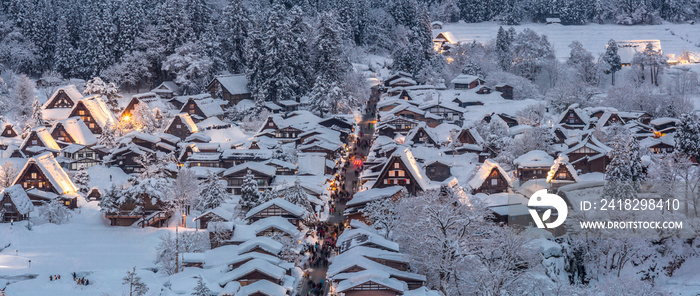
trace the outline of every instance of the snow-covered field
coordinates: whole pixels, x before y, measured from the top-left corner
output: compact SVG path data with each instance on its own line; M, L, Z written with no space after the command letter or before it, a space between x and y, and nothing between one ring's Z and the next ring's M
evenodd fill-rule
M661 25L648 25L628 26L609 24L592 24L577 26L550 25L530 23L512 27L521 32L524 28L529 28L540 34L545 34L556 52L556 56L563 60L568 58L570 50L569 45L572 41L580 41L585 48L593 53L596 57L605 50L605 46L610 39L621 40L660 40L662 49L665 54L673 54L677 56L685 50L696 53L700 53L700 25L665 23ZM442 30L434 30L435 34L445 31L450 32L456 37L458 41L467 42L474 40L478 42L487 42L495 38L500 25L496 22L468 23L459 22L452 24L445 24Z
M150 289L150 295L160 290L161 280L152 271L143 269L152 267L156 248L163 233L174 230L169 229L118 227L111 227L103 221L96 203L91 202L74 212L74 216L67 224L57 225L48 223L34 226L31 231L27 230L25 221L12 226L6 223L0 224L0 242L11 242L10 246L0 251L0 288L6 287L5 291L8 296L20 295L24 296L57 295L61 296L98 295L120 295L127 290L121 283L126 271L134 267ZM90 286L79 286L71 279L73 271L90 281ZM61 275L61 280L49 281L50 275ZM33 279L23 279L28 277L36 277Z

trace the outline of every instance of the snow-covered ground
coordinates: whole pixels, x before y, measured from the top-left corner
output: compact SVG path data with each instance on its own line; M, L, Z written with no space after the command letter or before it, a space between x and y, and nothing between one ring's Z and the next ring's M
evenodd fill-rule
M673 54L677 56L685 50L696 53L700 53L700 29L699 25L665 23L661 25L649 25L627 26L611 24L592 24L576 26L551 25L529 23L512 27L521 32L525 28L529 28L540 34L545 34L556 52L556 56L563 60L569 57L570 50L569 45L573 41L580 41L585 48L593 53L595 57L605 51L605 46L610 39L621 40L660 40L662 49L665 54ZM445 24L442 30L434 30L435 34L444 31L451 32L458 41L467 42L474 40L478 42L486 42L495 39L500 25L496 22L470 23L460 23Z
M95 201L91 202L74 212L73 218L67 224L57 225L48 223L34 226L31 231L27 230L25 221L13 225L6 223L0 224L0 242L10 241L11 245L0 252L0 288L7 286L5 290L7 295L37 296L42 295L74 296L87 295L120 295L127 290L121 283L126 271L134 267L150 289L149 295L156 295L162 285L160 276L146 269L154 266L155 248L159 243L161 235L174 229L111 227L103 221ZM79 286L72 279L73 271L91 281L89 286ZM61 275L61 280L49 281L50 275ZM22 279L28 277L36 277L33 279Z

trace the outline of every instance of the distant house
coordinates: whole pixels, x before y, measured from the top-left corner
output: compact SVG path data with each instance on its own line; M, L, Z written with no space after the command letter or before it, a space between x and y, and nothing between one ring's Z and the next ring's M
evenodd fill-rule
M664 134L672 133L676 131L676 127L681 121L675 118L665 117L661 117L650 121L650 124L659 136L666 135Z
M92 96L86 97L79 100L70 112L69 117L73 117L78 116L87 126L93 134L101 134L103 128L108 125L115 126L117 121L113 114L107 107L104 101L100 97L99 95L94 95Z
M566 155L576 170L586 173L594 172L605 173L607 165L609 164L610 160L609 154L612 149L600 141L592 135L589 135L580 142L562 153Z
M438 159L427 162L424 164L426 176L432 181L440 182L444 181L451 176L451 165L441 160Z
M8 122L4 122L1 126L0 125L1 129L0 137L13 138L19 136L18 132L17 132L12 124Z
M537 150L533 150L516 158L513 163L517 166L517 172L519 180L523 182L534 179L543 179L547 178L548 173L554 162L554 159L544 151Z
M437 147L441 146L441 142L437 135L431 130L433 129L428 129L425 123L421 122L418 126L412 129L407 135L404 143L407 145L421 145Z
M588 124L589 118L585 112L576 105L572 105L563 113L558 122L562 127L569 129L585 129Z
M72 108L76 103L79 99L83 97L82 93L78 91L75 85L69 85L60 88L56 90L43 106L42 108L46 110L47 109L68 108Z
M28 218L30 212L34 210L34 206L25 191L19 184L17 184L0 191L0 222L13 222L25 220Z
M439 21L434 21L432 22L431 23L431 28L435 30L436 29L442 29L443 27L443 23Z
M552 185L552 189L555 190L560 187L564 185L575 183L579 181L577 172L574 168L569 162L568 156L564 155L560 155L558 159L554 161L554 162L547 175L546 181Z
M501 97L503 97L505 99L512 100L513 98L513 87L507 84L499 84L495 85L495 90L499 92L501 92Z
M417 82L413 79L409 77L400 77L389 82L389 86L393 88L398 87L406 87L413 86L417 85Z
M160 97L164 99L170 99L179 94L179 87L175 82L171 81L163 81L163 82L153 89L150 91L156 94Z
M457 40L456 39L451 32L438 32L432 40L433 42L434 50L441 52L445 49L445 47L450 45L457 44Z
M386 162L383 167L372 188L382 188L399 185L405 187L409 193L414 194L424 191L428 184L427 178L421 170L410 149L396 150Z
M55 199L60 199L65 206L72 209L77 207L78 190L68 175L58 163L51 153L48 152L29 159L14 181L13 185L19 184L26 190L29 197L36 206Z
M194 221L199 221L199 229L207 229L210 222L217 222L228 221L233 218L233 213L232 213L220 207L213 209L209 210L203 213L199 216L194 219Z
M477 76L464 74L460 74L450 82L452 83L454 89L472 89L480 85L486 84L485 83L485 81Z
M138 104L147 104L149 110L153 111L153 113L157 109L163 112L171 108L168 103L157 98L155 96L151 97L146 94L133 95L130 101L121 113L120 117L127 120L132 116L134 111Z
M198 128L190 116L186 113L182 113L177 115L172 119L170 121L166 128L165 127L164 133L170 134L176 136L182 140L183 140L192 134L198 132Z
M212 98L222 99L228 102L228 106L236 106L240 101L252 98L252 95L247 86L248 81L244 74L234 74L232 75L218 76L213 79L206 88L211 95Z
M60 151L60 147L45 127L39 127L31 130L30 134L24 140L19 148L20 151L26 156L32 156L40 154L48 151L52 153L57 156Z
M72 117L58 122L52 127L51 136L61 145L76 144L90 146L97 144L98 141L96 137L82 120L78 117Z
M245 217L248 221L252 222L271 217L281 217L287 219L293 224L299 226L304 219L307 213L306 210L281 198L275 198L253 208L248 211Z
M401 71L398 71L385 79L384 81L384 85L388 87L391 86L393 81L397 79L404 78L411 78L411 80L413 76L409 73Z
M546 20L546 24L561 24L561 22L560 18L552 17L544 19Z
M491 194L496 193L507 192L512 186L512 181L505 171L503 170L499 164L490 160L485 160L484 162L476 173L468 183L468 184L472 191L472 194L481 193Z
M105 149L96 149L87 146L76 144L70 144L62 149L61 153L63 157L61 162L65 168L72 170L78 170L82 165L86 168L101 164L103 156L108 153Z
M189 114L195 123L197 123L211 117L216 117L222 119L224 114L224 110L222 108L221 101L209 98L209 99L196 100L193 98L189 98L187 102L181 108L180 112Z
M351 200L347 202L346 207L343 213L347 221L357 220L366 222L362 210L369 203L389 198L393 200L397 200L401 197L403 186L389 186L391 187L380 188L376 188L358 192L354 194Z
M276 172L276 168L257 162L248 162L232 167L224 172L222 177L227 181L227 191L236 195L241 195L242 185L249 169L253 175L259 190L269 189Z

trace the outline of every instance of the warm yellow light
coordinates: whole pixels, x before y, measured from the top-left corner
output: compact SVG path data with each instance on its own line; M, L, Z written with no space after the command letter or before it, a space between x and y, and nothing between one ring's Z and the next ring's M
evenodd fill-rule
M126 121L130 121L131 118L130 115L125 115L124 117L123 115L123 120Z

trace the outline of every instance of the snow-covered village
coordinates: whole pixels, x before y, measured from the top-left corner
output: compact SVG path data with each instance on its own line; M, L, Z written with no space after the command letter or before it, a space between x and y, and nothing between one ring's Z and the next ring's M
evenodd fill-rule
M700 23L700 0L170 0L0 0L0 296L287 296L643 295L700 295Z

